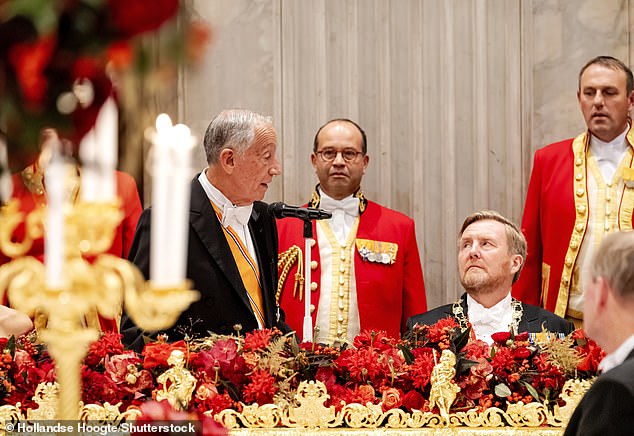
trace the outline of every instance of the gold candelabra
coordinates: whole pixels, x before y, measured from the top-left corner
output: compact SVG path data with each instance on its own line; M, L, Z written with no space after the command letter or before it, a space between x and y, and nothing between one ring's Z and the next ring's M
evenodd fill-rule
M106 253L112 243L116 228L123 217L117 202L105 203L79 202L73 205L67 205L65 211L65 259L63 270L64 286L52 288L46 285L46 266L34 257L27 255L35 240L43 237L46 226L46 208L39 208L27 214L20 211L18 200L12 199L0 209L0 250L15 260L0 266L0 298L6 292L14 308L33 317L40 339L46 343L56 366L57 380L60 386L57 418L61 420L74 420L79 418L79 406L81 398L81 364L90 344L98 338L98 314L108 318L114 318L120 315L123 303L127 312L139 327L149 330L160 330L173 325L182 311L199 298L198 292L191 290L187 281L176 287L160 288L145 280L138 269L126 260ZM12 240L16 228L24 223L24 238L20 241Z

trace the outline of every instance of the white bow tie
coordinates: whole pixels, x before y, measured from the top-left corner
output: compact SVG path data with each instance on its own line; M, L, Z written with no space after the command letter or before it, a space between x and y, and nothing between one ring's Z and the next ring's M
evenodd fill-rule
M323 196L321 197L320 204L320 208L330 212L333 212L337 210L341 210L346 214L350 216L354 217L358 216L359 212L359 199L355 197L349 197L342 200L337 200Z
M245 226L249 223L248 222L251 215L253 204L246 206L241 206L225 205L223 209L222 216L222 226L236 228L234 227Z
M473 325L496 327L509 309L503 305L497 305L491 308L487 309L481 307L475 306L469 308L468 314L469 320Z

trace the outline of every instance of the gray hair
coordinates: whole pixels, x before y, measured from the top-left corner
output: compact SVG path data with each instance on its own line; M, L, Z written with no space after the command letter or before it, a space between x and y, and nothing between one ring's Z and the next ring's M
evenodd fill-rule
M208 164L211 165L218 163L221 151L226 148L231 149L242 155L252 144L258 127L272 125L272 120L271 118L249 110L237 109L224 110L212 119L206 131L203 144Z
M630 298L634 297L634 232L618 232L608 235L603 241L593 257L593 261L591 267L591 273L593 280L599 277L603 277L619 297L626 298Z
M465 218L459 233L459 240L462 235L468 226L478 221L485 220L493 220L504 224L507 238L508 249L510 254L522 256L522 264L518 270L514 275L512 284L518 280L526 259L527 249L527 243L523 234L514 223L496 211L490 210L485 210L473 213Z

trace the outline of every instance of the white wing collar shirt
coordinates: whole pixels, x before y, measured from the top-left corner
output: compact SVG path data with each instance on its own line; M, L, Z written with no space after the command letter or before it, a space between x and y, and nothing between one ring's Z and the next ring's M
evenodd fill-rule
M341 244L345 244L348 234L352 228L355 219L359 214L359 199L351 195L341 200L335 200L320 190L320 203L319 207L333 214L329 221L332 229L337 239Z
M630 128L629 123L626 130L621 134L609 142L605 142L592 135L591 134L590 147L603 176L606 181L611 181L615 173L628 148L628 144L626 140L626 135Z
M468 318L473 328L476 338L482 340L490 345L494 342L491 338L492 333L509 331L509 326L512 321L512 307L511 303L512 299L510 292L507 296L495 305L489 308L486 308L480 304L469 295L467 293L467 306Z
M634 335L632 335L624 341L616 350L606 356L599 364L599 368L603 373L608 371L614 368L623 363L632 350L634 350Z
M238 236L246 247L253 260L257 263L257 258L254 245L252 240L248 226L248 222L252 212L253 204L246 206L239 206L233 205L229 199L219 190L211 184L206 175L206 170L200 174L198 179L206 194L209 199L221 212L222 217L221 224L226 228L230 227Z

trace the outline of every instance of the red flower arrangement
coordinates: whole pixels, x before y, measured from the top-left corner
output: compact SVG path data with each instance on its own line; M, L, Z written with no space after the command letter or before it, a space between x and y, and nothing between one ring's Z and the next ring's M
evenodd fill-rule
M38 0L0 2L0 120L15 169L31 162L32 155L38 148L40 131L46 127L56 128L61 135L77 145L84 134L93 126L100 108L113 91L111 79L115 76L117 83L130 76L136 76L136 87L127 86L127 92L141 88L153 77L174 75L180 65L189 60L197 60L209 38L207 26L186 20L176 26L174 22L181 5L179 0ZM160 31L161 37L152 42L160 46L152 47L141 36ZM152 49L161 52L161 61L152 58ZM78 89L90 85L90 92L82 96ZM120 101L136 100L128 96Z
M154 408L165 413L166 403L159 406L146 405L162 387L156 379L169 368L167 360L173 350L184 352L187 367L197 381L187 412L197 414L233 409L240 411L245 404L265 404L283 401L293 403L295 391L302 380L320 380L326 385L330 397L326 405L340 409L348 403L380 404L383 411L394 409L430 411L429 401L431 371L444 348L452 350L457 356L455 383L461 388L452 407L453 412L475 408L482 410L493 406L504 408L507 404L537 401L554 407L565 381L570 378L588 378L596 375L598 364L605 353L579 329L565 339L551 339L543 345L534 344L527 333L514 336L505 332L492 335L495 343L490 346L480 340L469 340L469 331L461 332L453 319L445 319L432 326L416 327L412 334L401 340L390 338L381 332L363 332L354 340L354 347L330 347L308 343L298 344L292 335L284 335L276 329L256 331L242 336L216 336L185 342L167 343L164 338L146 345L141 356L122 348L119 334L107 333L91 346L82 368L84 403L122 403L121 411L130 406ZM18 340L0 341L0 350L4 350L0 364L0 402L12 404L20 401L26 409L38 383L55 379L51 360L43 350L25 338Z

